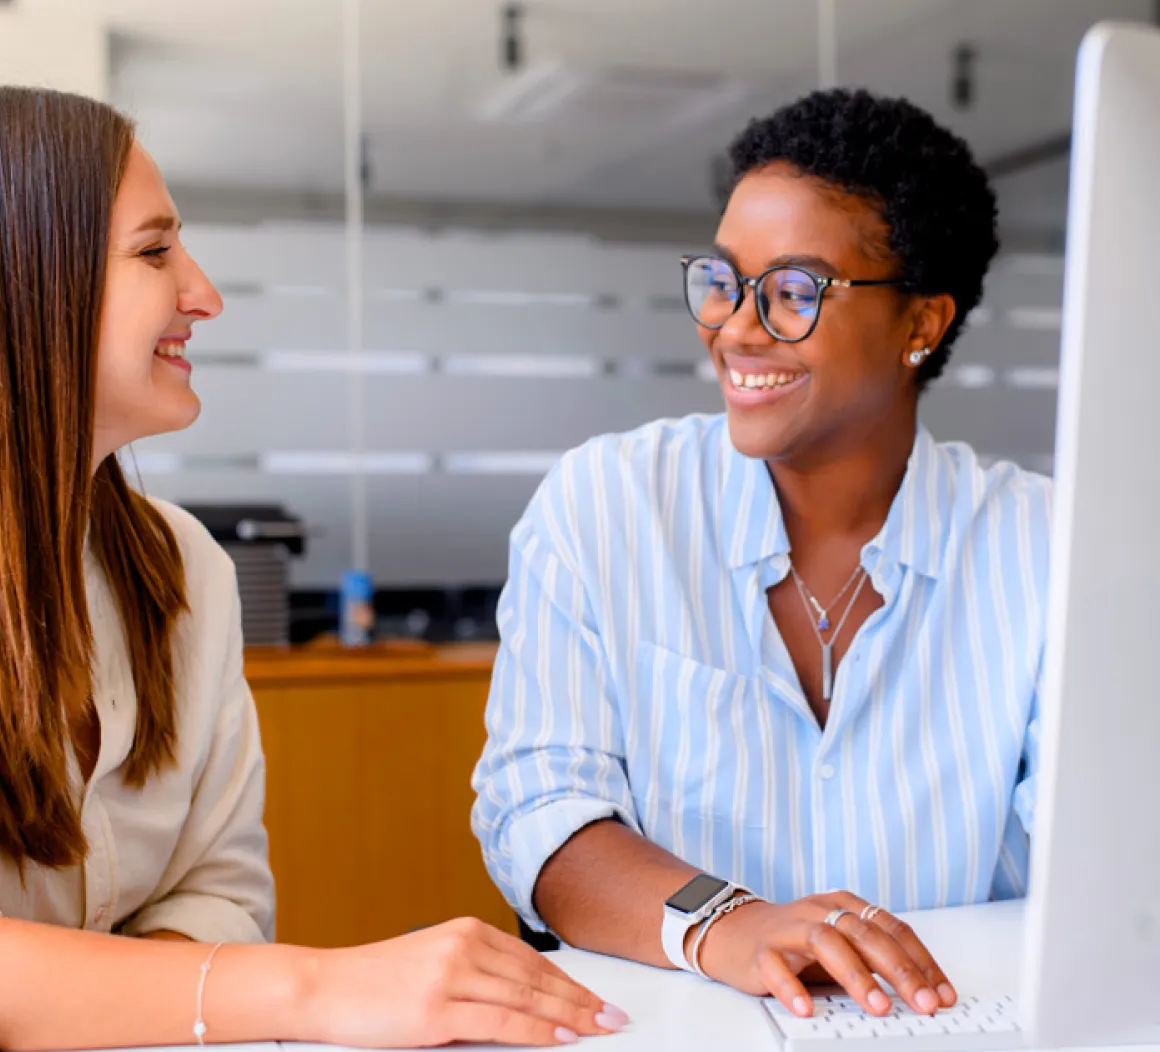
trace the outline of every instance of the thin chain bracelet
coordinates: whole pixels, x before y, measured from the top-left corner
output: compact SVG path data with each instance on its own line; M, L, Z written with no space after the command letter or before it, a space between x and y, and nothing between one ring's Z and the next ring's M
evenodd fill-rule
M204 963L200 966L200 973L197 991L196 1017L192 1030L199 1046L205 1046L204 1038L207 1028L203 1018L203 1008L204 994L207 977L212 965L215 956L225 943L219 942L213 947Z

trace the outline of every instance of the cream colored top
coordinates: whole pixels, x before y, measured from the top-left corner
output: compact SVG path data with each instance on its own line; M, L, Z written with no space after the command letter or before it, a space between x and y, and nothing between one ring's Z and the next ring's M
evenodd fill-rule
M190 613L180 618L173 643L177 711L177 763L139 789L126 787L120 774L135 733L137 704L123 630L112 593L94 557L86 552L86 583L94 640L93 694L101 731L99 756L87 787L70 750L70 766L90 852L83 866L61 871L28 865L23 886L13 863L0 858L0 913L10 917L126 935L169 929L206 942L260 942L274 937L274 891L263 819L265 769L255 705L244 678L239 596L232 561L193 517L170 504L154 501L175 532L183 556Z

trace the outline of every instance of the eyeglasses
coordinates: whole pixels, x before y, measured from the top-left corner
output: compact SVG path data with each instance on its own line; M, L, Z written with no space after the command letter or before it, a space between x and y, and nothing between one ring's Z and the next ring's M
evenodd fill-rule
M713 330L721 329L742 304L745 288L752 288L756 297L759 317L764 328L773 338L783 342L799 342L809 337L817 326L824 292L831 287L849 288L898 285L897 279L877 280L836 279L798 266L779 265L771 267L755 278L743 277L731 263L719 256L682 256L685 301L692 316L700 326Z

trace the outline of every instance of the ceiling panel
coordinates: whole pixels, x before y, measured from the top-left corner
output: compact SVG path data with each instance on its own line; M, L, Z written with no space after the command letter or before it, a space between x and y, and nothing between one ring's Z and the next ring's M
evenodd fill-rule
M817 5L798 0L578 0L529 4L525 38L528 65L549 65L597 84L608 68L716 77L728 87L715 106L673 120L627 105L609 117L608 91L588 95L606 101L588 117L577 107L535 124L484 123L475 114L508 75L499 66L499 2L436 0L415 4L365 0L362 6L363 102L373 193L399 198L704 211L713 206L709 163L751 115L767 112L817 85ZM173 182L186 185L336 191L342 187L341 5L335 0L205 0L193 6L144 0L99 0L114 35L112 98L139 118L144 138ZM1074 51L1085 29L1100 17L1151 17L1149 0L837 0L839 80L913 98L967 137L983 160L1064 130L1070 120ZM965 112L951 103L952 51L964 42L978 49L975 101ZM65 0L24 0L50 6Z

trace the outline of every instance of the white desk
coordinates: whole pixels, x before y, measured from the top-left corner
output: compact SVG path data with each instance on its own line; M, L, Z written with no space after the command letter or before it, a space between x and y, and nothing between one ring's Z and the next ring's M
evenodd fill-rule
M592 1048L617 1052L727 1052L736 1050L778 1052L779 1046L762 1008L756 1001L730 989L686 973L676 973L573 950L565 950L552 956L568 973L626 1011L633 1021L624 1032L584 1042ZM1006 903L962 909L932 911L906 917L935 955L961 993L1000 994L1015 988L1018 977L1022 903Z
M583 1047L610 1052L777 1052L779 1046L760 1005L744 995L685 973L667 971L574 950L564 950L552 956L571 975L629 1013L633 1021L623 1033L582 1041ZM1008 903L920 913L906 917L933 952L961 993L984 995L1017 991L1022 929L1022 903ZM326 1046L286 1045L285 1052L324 1052ZM1160 1052L1160 1046L1134 1046L1130 1052ZM455 1048L494 1052L495 1046L460 1046ZM240 1049L268 1051L271 1046L236 1046ZM220 1052L229 1052L229 1046L214 1046Z
M751 1052L777 1052L779 1045L760 1005L735 991L685 973L676 973L566 949L552 956L568 973L626 1011L633 1021L623 1033L582 1042L589 1047L610 1052ZM1023 903L1017 902L918 913L906 917L963 994L996 995L1017 990L1020 969ZM1132 1052L1160 1052L1160 1048L1136 1046Z
M778 1052L779 1045L759 1003L733 990L686 973L679 974L567 949L554 957L567 972L629 1013L633 1023L623 1033L591 1041L590 1045L613 1052L657 1052L727 1052L764 1049ZM933 912L908 918L962 993L1001 993L1011 990L1017 979L1022 910L1019 903ZM1000 967L979 967L983 947L988 965L994 960Z

